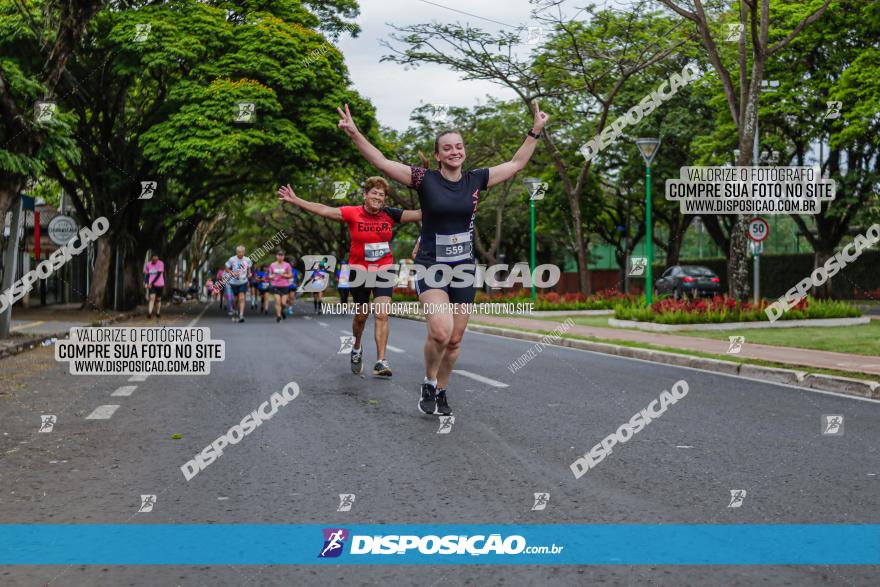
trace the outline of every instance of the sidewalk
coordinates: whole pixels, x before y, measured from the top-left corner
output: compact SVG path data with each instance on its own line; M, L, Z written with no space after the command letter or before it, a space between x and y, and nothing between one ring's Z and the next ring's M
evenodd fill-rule
M880 357L764 345L746 342L738 354L729 356L748 358L813 368L828 369L840 371L851 371L880 376ZM722 355L726 355L729 347L728 341L697 338L667 334L609 328L575 325L567 330L565 334L591 337L607 340L617 340L644 343L671 348ZM556 322L525 318L482 316L471 322L503 327L550 331L559 326Z
M11 323L11 337L0 340L0 358L17 353L40 344L46 339L63 337L68 334L71 328L91 325L97 323L108 325L131 317L133 312L120 312L112 310L80 310L80 303L45 306L47 307L14 308Z

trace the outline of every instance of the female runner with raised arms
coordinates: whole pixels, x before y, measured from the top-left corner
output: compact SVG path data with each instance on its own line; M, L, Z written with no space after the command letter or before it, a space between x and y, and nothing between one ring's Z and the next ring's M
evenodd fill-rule
M548 116L533 102L534 122L524 141L511 160L492 167L462 172L466 154L463 138L458 131L443 131L435 140L434 157L440 169L410 166L388 159L358 131L347 104L344 110L337 108L340 118L338 125L351 139L367 161L389 177L402 184L417 189L421 203L422 223L419 245L415 263L426 267L426 276L439 275L443 265L449 268L462 264L474 265L473 244L473 229L480 192L510 179L526 166L532 155ZM416 282L420 303L443 310L426 312L427 334L424 346L425 376L421 386L418 407L423 414L451 415L446 391L449 377L455 365L469 317L468 310L459 310L449 304L472 304L476 289L472 281L467 287L450 286L451 278L437 285L436 276L432 283L423 277Z

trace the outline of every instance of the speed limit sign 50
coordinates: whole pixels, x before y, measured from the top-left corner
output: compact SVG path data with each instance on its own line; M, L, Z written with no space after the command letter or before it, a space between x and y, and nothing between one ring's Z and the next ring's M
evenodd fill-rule
M764 219L756 217L749 221L748 230L748 237L755 242L762 242L769 236L769 225Z

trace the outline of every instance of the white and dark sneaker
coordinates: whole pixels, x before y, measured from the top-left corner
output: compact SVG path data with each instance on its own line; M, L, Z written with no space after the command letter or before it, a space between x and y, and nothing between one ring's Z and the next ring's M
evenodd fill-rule
M435 386L429 383L423 383L421 386L421 393L418 408L423 414L434 415L436 408L436 390Z
M373 375L387 377L392 377L392 372L388 361L383 359L376 362L373 369Z
M351 370L353 374L358 374L362 373L363 369L363 362L362 358L363 350L361 349L352 349L350 357Z
M448 403L447 398L446 389L437 389L436 396L436 406L434 414L442 416L448 416L452 414L452 411Z

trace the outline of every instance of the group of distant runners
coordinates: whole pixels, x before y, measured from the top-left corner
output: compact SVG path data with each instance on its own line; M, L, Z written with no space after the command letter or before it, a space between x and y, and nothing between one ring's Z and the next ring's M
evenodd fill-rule
M257 267L249 257L245 256L245 247L238 246L236 252L216 274L216 280L209 279L205 287L222 310L225 301L227 312L234 322L243 323L248 293L250 293L250 310L268 314L271 301L274 299L276 322L280 322L292 314L297 293L301 290L299 282L301 273L288 262L285 251L280 249L276 253L276 260L270 264ZM323 311L321 281L326 283L328 269L325 261L319 261L306 271L306 279L302 285L314 284L313 295L316 314Z
M388 159L359 132L347 105L337 109L340 116L338 125L351 139L366 161L389 178L418 192L420 204L419 210L404 210L384 205L391 186L384 177L368 177L363 186L363 205L333 207L299 198L289 184L278 189L279 199L310 213L347 224L351 241L348 260L348 281L355 284L346 293L356 303L352 326L354 341L350 355L351 372L359 374L363 371L362 335L370 312L375 316L375 337L377 360L372 373L387 378L393 374L385 355L389 334L388 309L393 287L373 280L356 279L358 272L375 273L395 266L391 245L394 225L409 222L421 222L420 235L414 253L414 263L425 267L427 274L437 275L433 268L440 266L474 265L474 222L481 192L510 179L525 167L533 153L548 116L534 103L533 124L519 149L510 160L492 167L463 171L466 154L464 140L457 130L442 131L435 139L434 158L439 167L412 166ZM421 303L432 310L425 313L427 332L423 350L425 374L419 390L418 408L423 414L448 415L452 413L448 398L449 379L458 357L469 318L467 306L475 300L475 285L451 284L453 278L427 281L423 276L416 279L415 288ZM285 320L285 312L292 310L298 276L281 250L269 267L256 271L240 246L217 276L214 288L219 293L221 283L238 302L238 308L228 308L235 321L243 322L248 287L262 297L262 312L268 312L268 294L275 297L276 321ZM328 279L327 268L317 264L306 270L305 280ZM315 294L315 309L320 312L321 296Z

